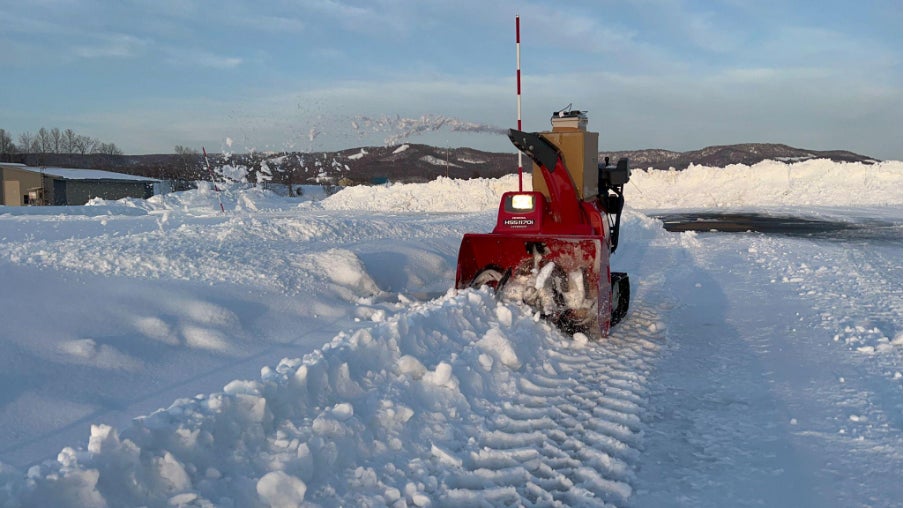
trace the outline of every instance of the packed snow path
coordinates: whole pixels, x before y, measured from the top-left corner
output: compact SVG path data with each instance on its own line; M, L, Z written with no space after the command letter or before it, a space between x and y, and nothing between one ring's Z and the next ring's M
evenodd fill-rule
M897 242L833 242L771 237L757 234L735 235L708 234L687 236L686 264L698 266L694 271L678 271L669 283L675 302L668 323L668 342L658 369L653 372L643 455L633 501L644 506L900 506L902 485L901 326L901 245Z

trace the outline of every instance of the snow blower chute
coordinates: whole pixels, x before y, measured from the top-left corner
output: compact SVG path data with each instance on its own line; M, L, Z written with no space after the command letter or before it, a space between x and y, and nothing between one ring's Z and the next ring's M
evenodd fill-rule
M610 256L617 248L621 212L624 204L623 186L629 180L628 159L620 159L616 165L598 164L598 133L586 131L587 116L581 111L563 111L552 114L552 132L530 133L512 129L507 133L514 145L533 160L533 191L504 193L499 206L496 226L492 233L463 235L457 265L456 288L491 286L501 300L525 303L568 334L580 332L591 338L600 338L608 335L610 327L621 320L628 311L630 286L627 273L610 272Z

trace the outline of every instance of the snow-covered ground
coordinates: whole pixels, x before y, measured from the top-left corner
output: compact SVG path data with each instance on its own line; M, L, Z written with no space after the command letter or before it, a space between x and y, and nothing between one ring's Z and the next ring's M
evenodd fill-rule
M491 231L500 192L518 187L515 179L461 181L442 179L426 184L349 188L327 198L308 189L303 198L284 198L256 189L223 191L224 215L211 188L142 200L95 201L84 207L0 208L0 506L520 506L902 506L902 245L899 237L830 240L745 233L669 233L647 215L666 210L742 210L860 222L870 218L901 230L902 164L894 161L874 166L812 161L721 168L693 167L683 173L636 170L626 190L629 205L613 267L632 276L632 310L607 340L595 343L564 336L520 307L499 303L486 290L452 291L459 237L467 231Z

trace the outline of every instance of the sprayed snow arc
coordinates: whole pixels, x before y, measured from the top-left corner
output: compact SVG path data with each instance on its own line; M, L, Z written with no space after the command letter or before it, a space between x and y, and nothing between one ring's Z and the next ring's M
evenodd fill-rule
M11 289L0 294L0 314L7 325L0 344L4 380L0 395L0 506L499 506L732 506L901 506L902 261L900 240L833 241L754 234L667 233L643 211L697 208L804 214L843 220L879 219L901 230L901 162L864 165L811 161L714 168L692 167L687 172L636 171L626 190L629 205L613 267L631 273L633 302L627 317L604 342L565 336L521 307L499 302L486 290L451 291L458 242L463 232L492 230L500 193L518 186L516 178L461 181L441 178L428 184L349 188L329 197L307 188L301 200L234 185L220 193L226 214L209 188L140 200L94 201L83 207L0 208L0 280Z

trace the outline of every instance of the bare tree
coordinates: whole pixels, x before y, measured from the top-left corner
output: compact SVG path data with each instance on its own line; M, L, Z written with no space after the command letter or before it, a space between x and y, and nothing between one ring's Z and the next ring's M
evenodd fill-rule
M83 154L94 153L95 148L97 144L97 140L83 135L78 135L76 139L75 146L76 153Z
M37 145L37 153L41 153L43 154L50 153L52 143L51 138L50 132L45 128L41 127L36 134L35 141Z
M71 129L67 129L63 132L62 147L63 153L74 154L72 153L77 153L77 143L78 135Z
M10 135L4 129L0 128L0 155L11 154L18 152L15 144L14 144Z
M174 148L174 153L181 156L196 156L200 154L196 149L194 149L180 145L176 145Z
M195 172L197 162L198 162L200 153L195 149L177 144L174 148L174 152L178 157L179 164L182 168L182 175L192 175L190 178L194 177L193 173Z
M91 152L94 153L112 155L122 155L122 151L113 143L104 143L94 140L95 144L95 149Z
M51 129L42 127L34 134L28 131L21 133L18 137L18 144L13 144L10 134L4 129L0 129L0 154L17 152L24 154L95 154L122 155L122 151L113 143L105 143L95 138L78 134L71 129L62 130L55 127Z
M54 127L50 131L50 141L51 139L50 147L51 151L56 154L63 153L62 147L63 137L62 133L59 128Z
M33 153L36 151L35 142L35 136L31 132L27 131L20 134L18 138L19 142L18 146L19 150L23 153Z

